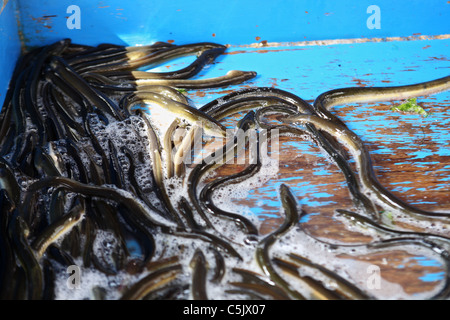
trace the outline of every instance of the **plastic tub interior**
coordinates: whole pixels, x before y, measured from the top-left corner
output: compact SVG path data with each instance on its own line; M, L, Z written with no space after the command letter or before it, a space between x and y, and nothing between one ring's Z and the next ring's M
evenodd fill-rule
M2 0L0 4L1 11L0 26L0 100L4 96L14 64L21 51L32 47L45 45L64 38L71 38L73 42L91 45L106 43L133 45L148 44L157 41L172 41L177 44L207 41L230 45L232 50L248 50L258 44L287 49L314 43L319 40L339 40L358 39L362 42L376 38L382 42L395 37L398 41L385 45L333 46L339 52L323 53L318 46L308 47L309 51L294 53L287 62L282 54L270 54L260 58L250 54L252 63L240 63L240 58L232 59L227 57L228 63L249 68L256 68L262 79L274 78L287 72L284 77L294 81L291 87L300 87L291 76L294 70L297 77L304 76L312 83L308 88L301 87L306 98L313 98L319 83L324 83L329 87L349 84L333 80L342 69L350 66L340 62L351 61L351 68L359 71L351 75L357 78L374 70L381 70L397 59L405 59L421 52L407 42L409 38L422 40L448 34L450 30L449 16L450 6L448 2L439 0L423 1L400 1L378 0L374 9L371 1L360 1L348 0L338 1L288 0L282 3L255 0L241 1L232 0L207 2L195 0L190 2L157 0L153 1L139 0L128 2L113 0L96 1ZM423 80L415 77L439 77L438 70L429 75L421 68L420 75L402 75L398 82L406 83L412 80ZM73 5L79 6L79 28L68 28L68 18L74 13L69 8ZM333 56L325 61L322 56L316 57L315 48L318 55ZM379 26L372 15L379 13ZM435 41L434 45L447 44L447 41ZM328 66L325 73L320 63ZM419 42L422 47L427 46L427 42ZM445 68L439 67L441 73L445 73ZM381 81L380 77L374 77L374 81ZM431 47L424 55L429 55ZM348 49L358 47L353 51Z

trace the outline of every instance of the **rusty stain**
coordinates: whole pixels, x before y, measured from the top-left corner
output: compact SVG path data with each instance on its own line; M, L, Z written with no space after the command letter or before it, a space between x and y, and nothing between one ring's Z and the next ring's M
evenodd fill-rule
M356 83L358 86L362 87L366 87L371 82L369 81L357 78L352 77L352 82Z
M304 12L307 14L310 12L306 11Z
M269 78L271 81L271 87L273 88L278 87L277 81L279 80L276 78Z
M316 212L320 209L320 214L311 216L309 221L302 224L302 230L315 237L337 240L342 243L365 243L371 240L369 236L343 228L342 224L334 219L334 211L338 202L340 209L352 210L353 204L345 189L339 186L345 180L337 167L331 166L325 181L323 176L315 175L313 170L309 171L320 159L310 153L301 154L293 147L285 143L291 139L281 136L280 145L284 149L280 153L280 162L278 179L288 178L287 183L294 186L302 180L311 181L311 185L319 185L323 191L333 196L326 199L332 202L319 208L306 205L302 205L302 210L306 213ZM400 181L410 181L420 186L429 186L435 184L435 176L418 176L413 164L401 168L398 163L410 160L412 164L420 161L410 159L410 150L399 149L402 144L391 143L393 152L388 158L385 154L374 153L378 148L386 146L382 143L374 142L367 145L375 166L376 174L381 180L386 182L386 186L392 186ZM386 280L401 284L409 293L422 292L422 281L416 280L410 283L411 278L408 274L409 270L417 275L416 279L425 272L435 272L439 269L421 269L410 260L406 260L409 256L407 251L394 250L357 257L361 261L384 266L382 272ZM434 154L428 158L424 159L423 164L432 161L432 167L428 169L434 171L443 169L448 162L445 156L439 157L430 144L430 137L433 132L432 125L422 126L415 124L409 124L394 114L387 116L398 120L398 128L402 128L402 134L414 138L412 151L419 149L426 145ZM284 221L276 205L258 205L255 199L268 198L278 204L278 200L263 192L270 186L269 182L258 189L253 190L256 196L254 198L236 199L236 204L250 208L259 207L264 213L261 217L260 233L264 235L276 230ZM427 192L427 201L449 204L446 190L434 193ZM385 111L390 109L391 104L377 104L370 107L370 114L386 116ZM337 116L344 118L356 106L347 106L335 110ZM399 135L395 128L385 127L374 131L388 136L394 134ZM243 168L229 168L217 171L221 177L229 175ZM365 122L369 119L367 112L358 112L356 118ZM296 177L295 168L305 168L299 180L291 179ZM399 227L418 231L422 231L412 226L408 226L396 221ZM423 193L416 193L411 200L421 199ZM340 258L355 258L349 255L341 255ZM405 193L394 193L404 199ZM408 269L399 267L404 264ZM381 263L386 260L393 263ZM278 79L271 78L275 83ZM429 287L436 284L428 283ZM224 94L234 90L227 90ZM401 276L397 277L400 271Z
M1 14L9 0L4 0L3 3L2 7L0 9L0 14Z
M258 36L255 37L256 41L259 41L261 38Z
M167 40L168 43L174 43L176 41L174 40Z
M214 33L212 33L212 37L215 37L217 35Z
M32 19L32 20L39 24L43 27L48 29L52 29L52 27L50 23L53 20L51 19L58 16L56 15L45 15L37 18L32 16L29 17ZM36 29L36 33L39 33L40 31L38 32Z
M431 45L428 45L424 47L421 49L426 49L431 47Z
M267 46L267 40L263 40L260 42L262 46Z

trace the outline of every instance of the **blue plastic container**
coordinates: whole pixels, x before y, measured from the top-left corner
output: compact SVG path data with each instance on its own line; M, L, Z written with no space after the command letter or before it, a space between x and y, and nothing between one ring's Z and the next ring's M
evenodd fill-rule
M0 0L0 104L1 108L18 56L29 49L70 37L74 43L91 45L110 43L126 45L144 45L159 41L183 44L198 42L215 42L228 45L227 52L198 74L196 78L220 76L229 70L237 69L257 72L258 76L250 81L237 86L188 92L189 96L198 107L233 90L249 86L262 86L275 87L291 92L310 102L322 92L340 87L361 86L387 86L404 85L432 80L450 75L450 0L339 0L294 0L272 1L250 0L189 1L137 0L128 1L110 0ZM388 105L342 106L334 109L338 116L369 145L374 165L383 186L407 202L425 209L450 211L450 199L447 194L450 187L450 116L450 91L428 97L421 97L420 102L434 114L427 118L416 115L402 115L390 112ZM279 218L281 205L278 196L279 184L288 184L298 197L298 202L308 214L300 221L305 223L326 211L331 212L342 203L336 197L346 186L327 180L331 173L329 162L317 161L311 164L312 176L321 178L313 181L302 180L303 168L299 168L293 175L283 177L264 188L250 192L245 200L253 203L252 212L267 220ZM298 153L306 157L315 152L309 145L296 144ZM165 65L163 70L178 69L187 63L185 59ZM418 279L424 284L437 279L433 276L440 273L431 273ZM392 154L403 155L402 161L392 160ZM398 175L404 180L399 182L389 177Z
M147 44L157 41L172 41L177 44L205 41L210 41L231 45L246 46L257 43L291 46L299 42L322 40L345 39L359 39L448 35L450 31L450 4L443 0L420 1L416 0L401 1L377 0L375 6L373 1L363 0L322 1L312 0L287 0L282 2L250 0L244 1L229 0L211 1L189 1L135 0L126 2L117 0L92 1L84 0L64 0L60 1L48 0L1 0L0 5L0 105L4 96L14 64L21 51L31 47L40 46L65 38L71 38L74 42L92 45L104 42L132 45ZM297 61L293 59L288 62L295 68L305 64L314 65L313 61ZM271 64L277 62L265 61Z

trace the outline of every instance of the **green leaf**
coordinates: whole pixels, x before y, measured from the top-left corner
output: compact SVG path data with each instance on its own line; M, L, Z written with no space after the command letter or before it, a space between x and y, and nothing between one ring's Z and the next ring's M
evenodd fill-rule
M392 107L390 110L393 111L405 112L409 113L413 113L421 115L427 117L430 113L424 110L421 106L417 104L417 102L416 98L410 98L400 105Z

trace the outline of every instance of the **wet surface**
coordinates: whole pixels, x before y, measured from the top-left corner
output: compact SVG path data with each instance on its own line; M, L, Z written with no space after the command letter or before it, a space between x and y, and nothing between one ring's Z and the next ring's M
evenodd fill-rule
M228 53L219 59L214 66L199 74L199 78L213 77L223 74L237 66L258 72L258 77L237 87L208 90L198 90L186 93L197 107L239 88L258 86L274 87L291 92L312 103L321 92L342 87L353 87L390 86L412 84L447 76L450 68L449 51L450 40L432 40L345 44L325 46L252 48L229 48ZM349 128L361 137L370 153L376 175L381 184L397 197L423 210L450 212L450 199L448 192L450 185L450 113L450 92L430 96L420 97L416 101L430 114L427 118L420 115L395 112L389 109L403 101L347 105L334 107L333 113L345 122ZM342 174L337 167L328 160L313 143L298 138L280 137L280 157L278 170L255 187L249 186L240 195L231 200L237 209L247 213L257 215L262 222L260 232L268 234L283 222L278 191L281 182L287 185L293 190L305 215L300 222L306 232L318 238L337 243L366 243L371 241L371 237L336 218L335 209L354 209ZM399 285L405 293L412 296L434 289L443 283L445 266L435 260L399 249L388 252L351 256L352 260L380 266L383 279L389 283ZM243 168L235 166L225 166L218 170L218 175L227 175ZM235 120L227 118L224 123L232 126ZM450 230L446 230L446 235L450 237Z

